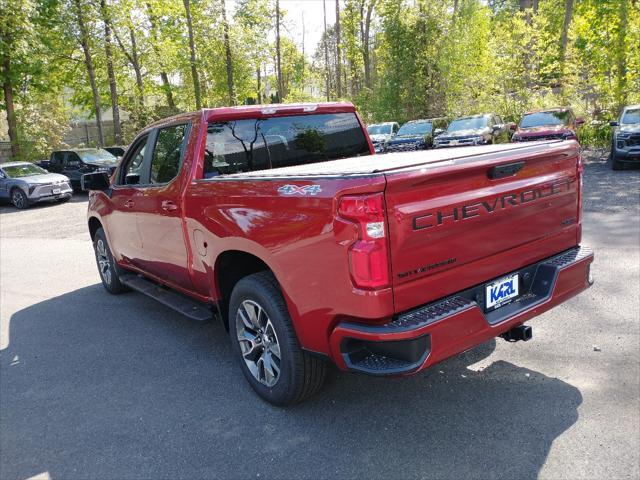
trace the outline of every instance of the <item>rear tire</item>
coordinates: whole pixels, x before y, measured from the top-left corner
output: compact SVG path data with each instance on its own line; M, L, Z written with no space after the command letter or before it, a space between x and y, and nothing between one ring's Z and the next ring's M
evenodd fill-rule
M129 290L125 285L121 283L119 277L122 272L115 262L109 246L103 229L99 227L94 236L93 243L96 260L103 286L110 294L119 294Z
M236 284L231 295L229 310L229 330L233 348L239 360L243 374L256 393L267 402L279 406L288 406L302 401L315 393L323 385L326 375L326 362L322 359L305 352L300 346L278 283L274 276L269 272L260 272L243 278Z
M27 196L21 188L16 187L11 190L11 202L15 208L20 209L25 209L29 207L29 201Z

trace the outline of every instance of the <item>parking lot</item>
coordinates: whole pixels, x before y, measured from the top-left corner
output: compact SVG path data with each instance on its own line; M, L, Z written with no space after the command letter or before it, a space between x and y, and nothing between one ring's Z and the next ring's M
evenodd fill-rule
M639 478L640 468L640 171L611 171L602 152L588 154L584 184L584 242L596 251L593 288L533 321L533 340L511 344L497 339L409 379L380 379L331 370L326 387L304 404L282 410L262 402L251 390L232 356L228 337L220 324L199 325L139 294L108 295L101 285L85 223L87 196L77 195L67 204L37 206L25 211L0 206L0 423L0 477L4 479L49 478L53 479L204 478L567 478Z

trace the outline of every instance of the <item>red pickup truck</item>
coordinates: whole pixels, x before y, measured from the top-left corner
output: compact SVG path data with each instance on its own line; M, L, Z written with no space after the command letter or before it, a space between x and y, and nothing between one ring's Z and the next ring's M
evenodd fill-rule
M531 329L523 323L591 286L590 266L594 255L581 244L581 161L577 141L537 142L396 153L377 157L355 108L346 102L312 105L277 105L207 109L157 122L138 134L111 179L103 173L88 173L82 181L89 190L88 224L102 281L109 293L120 293L132 287L196 320L207 321L217 314L227 327L245 377L260 397L280 406L302 401L322 385L328 359L342 369L376 375L405 375L415 373L499 335L510 341L530 339Z

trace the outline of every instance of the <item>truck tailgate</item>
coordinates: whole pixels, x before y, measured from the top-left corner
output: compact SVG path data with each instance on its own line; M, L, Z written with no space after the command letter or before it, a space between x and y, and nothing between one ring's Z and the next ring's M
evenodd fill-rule
M408 168L385 172L386 182L385 198L387 211L395 310L403 311L495 278L576 245L580 238L580 216L579 145L573 140L541 145L539 149L496 151Z

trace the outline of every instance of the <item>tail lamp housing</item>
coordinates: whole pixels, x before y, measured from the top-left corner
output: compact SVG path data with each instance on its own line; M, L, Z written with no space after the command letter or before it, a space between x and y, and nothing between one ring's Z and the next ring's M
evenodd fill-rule
M338 211L340 217L355 224L358 231L358 237L349 247L349 261L352 280L356 287L370 290L386 288L390 285L389 258L389 249L386 234L385 214L383 193L361 195L350 195L342 197L339 204Z

